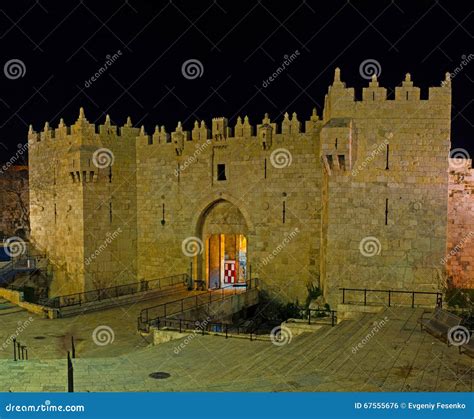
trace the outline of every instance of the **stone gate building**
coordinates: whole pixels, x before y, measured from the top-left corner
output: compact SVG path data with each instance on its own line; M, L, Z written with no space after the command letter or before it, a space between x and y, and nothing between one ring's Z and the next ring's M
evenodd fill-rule
M362 100L356 100L354 89L346 87L337 68L334 81L326 96L322 116L314 111L307 121L300 121L296 114L286 115L280 125L266 116L254 127L246 116L230 128L226 118L214 118L209 128L203 120L187 132L180 122L173 133L158 125L152 135L132 126L130 119L121 127L114 126L109 118L97 128L88 122L82 108L78 120L70 127L62 121L55 130L48 125L38 134L30 128L29 141L31 237L33 244L47 252L54 275L50 294L61 295L191 271L194 279L201 279L210 287L238 286L251 276L260 278L265 287L289 301L306 298L308 284L320 285L328 302L333 306L338 299L340 287L438 291L445 277L446 263L441 262L447 253L448 201L448 160L450 149L451 84L448 76L441 86L429 88L428 99L420 99L420 89L414 86L408 74L392 100L375 78L363 89Z

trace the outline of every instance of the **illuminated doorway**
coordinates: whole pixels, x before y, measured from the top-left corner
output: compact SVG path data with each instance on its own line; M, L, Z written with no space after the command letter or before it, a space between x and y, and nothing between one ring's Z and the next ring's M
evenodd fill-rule
M206 276L208 288L212 289L239 286L245 285L247 274L247 238L242 234L224 234L212 234L206 240L205 256L206 268Z

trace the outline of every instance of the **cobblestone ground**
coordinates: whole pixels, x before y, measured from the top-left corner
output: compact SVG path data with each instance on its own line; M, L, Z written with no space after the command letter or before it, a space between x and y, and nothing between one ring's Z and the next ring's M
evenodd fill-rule
M156 346L145 346L144 340L141 348L133 348L115 357L109 355L119 351L114 346L121 346L119 338L102 348L102 354L97 351L74 360L75 391L457 391L473 391L473 360L465 355L460 355L456 347L450 347L425 332L421 332L417 322L422 312L418 309L391 309L379 314L366 315L359 321L345 321L333 328L325 326L315 333L306 333L295 337L287 344L277 346L268 341L252 341L243 339L196 335ZM66 359L61 359L33 359L16 363L11 360L0 360L0 391L66 391ZM155 379L148 377L154 372L169 373L169 378ZM384 326L374 326L384 318Z

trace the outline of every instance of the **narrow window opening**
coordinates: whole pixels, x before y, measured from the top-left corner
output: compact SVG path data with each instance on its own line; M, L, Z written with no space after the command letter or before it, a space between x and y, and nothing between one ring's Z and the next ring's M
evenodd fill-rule
M164 226L166 221L165 220L165 203L163 203L162 206L162 214L161 225Z
M57 206L55 202L54 207L54 221L56 225L57 219Z
M339 166L341 170L345 170L345 156L343 155L338 155L338 160Z
M389 212L388 205L388 198L386 199L385 208L385 225L388 225L388 210Z
M267 160L265 157L264 162L264 179L268 178L267 177Z
M325 156L327 157L327 161L329 166L332 171L333 167L333 157L334 156L330 155Z
M338 138L336 138L335 141L335 148L337 151L338 145Z
M406 95L406 100L409 100L409 93L407 90Z
M109 222L112 223L113 215L112 202L109 202Z
M226 175L226 168L225 164L217 164L217 180L219 181L223 181L227 180Z
M372 100L375 101L375 92L372 92Z
M153 138L150 134L148 137L148 145L152 145L153 143Z
M283 201L282 206L282 220L283 224L285 223L286 219L286 201Z
M109 180L109 183L112 183L112 166L109 166L109 172L108 176Z
M387 144L386 149L386 165L385 170L389 170L389 144Z

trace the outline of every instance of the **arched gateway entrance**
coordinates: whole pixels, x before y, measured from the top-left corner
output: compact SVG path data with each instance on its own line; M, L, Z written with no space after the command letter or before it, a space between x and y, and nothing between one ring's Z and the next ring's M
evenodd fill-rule
M231 202L221 199L213 204L204 211L198 227L204 246L203 253L197 256L197 278L204 280L209 289L231 287L244 285L248 275L248 244L247 240L248 230L247 224L240 210Z

